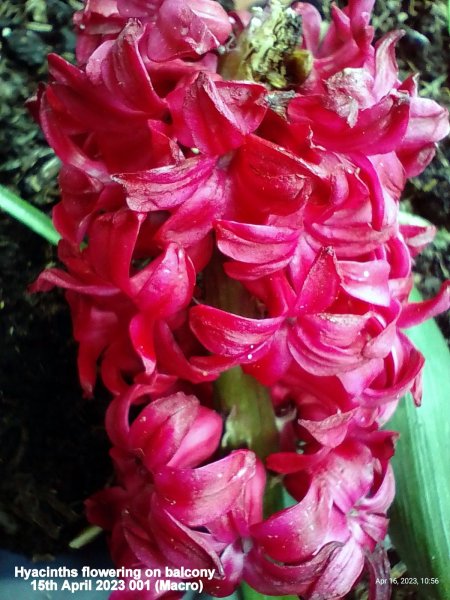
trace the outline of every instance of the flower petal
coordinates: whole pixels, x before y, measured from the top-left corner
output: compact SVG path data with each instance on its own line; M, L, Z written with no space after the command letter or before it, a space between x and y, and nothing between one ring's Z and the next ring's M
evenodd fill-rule
M159 8L156 23L150 32L148 43L148 54L151 60L162 62L176 58L187 57L194 58L216 48L227 39L231 32L231 25L227 13L219 4L210 0L164 0Z
M192 308L190 312L190 327L202 344L210 351L219 354L232 357L241 355L249 351L255 354L266 344L281 325L284 319L282 317L257 320L243 317L205 305L201 305Z
M259 84L247 82L223 81L215 81L213 77L204 72L200 72L188 86L178 88L167 97L172 114L175 135L180 142L189 147L195 147L205 154L214 155L222 155L242 144L246 135L253 132L260 124L267 109L264 102L266 88Z
M251 535L258 547L273 560L283 562L296 563L313 555L322 544L326 536L331 507L331 499L326 489L316 485L311 485L309 491L301 502L292 507L276 513L264 521L251 527Z
M402 328L406 328L415 326L428 319L429 319L450 308L450 281L446 281L442 285L437 295L432 299L421 302L408 303L403 308L398 321L398 326Z
M179 205L192 196L195 191L210 175L214 167L216 160L212 158L195 157L187 159L177 164L135 173L116 174L113 179L124 186L127 194L127 204L132 210L146 212L153 210L169 209Z
M232 453L225 458L196 469L176 469L169 467L162 468L154 474L155 488L161 503L173 515L184 523L192 527L204 525L219 518L233 508L234 504L242 493L247 483L255 473L256 463L256 456L251 451L241 450Z

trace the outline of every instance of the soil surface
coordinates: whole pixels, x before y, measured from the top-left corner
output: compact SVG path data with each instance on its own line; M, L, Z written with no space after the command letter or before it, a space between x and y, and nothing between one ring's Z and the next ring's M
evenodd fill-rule
M0 361L0 534L3 546L35 557L51 555L66 548L69 540L83 528L83 499L106 484L110 476L107 441L102 426L106 395L100 389L95 400L87 401L82 398L76 375L76 350L72 341L69 314L61 292L30 296L25 289L41 270L55 260L55 250L33 233L0 213L0 338L2 346ZM46 56L51 50L73 60L74 36L71 29L71 15L81 4L74 0L1 0L0 8L0 182L49 213L58 196L56 181L58 163L39 130L29 117L22 103L36 91L38 82L46 80ZM406 34L399 44L400 65L404 73L422 72L421 87L424 94L448 106L450 102L448 71L449 59L449 39L446 2L441 0L377 1L374 23L378 34L396 28L405 28ZM403 207L431 220L439 229L435 242L416 260L416 284L425 296L436 293L442 280L450 277L450 210L449 177L450 144L447 140L440 147L435 160L424 175L408 183ZM439 323L448 340L450 334L449 314L439 317ZM401 589L395 598L413 598L413 590ZM354 597L364 599L367 589L363 587ZM326 14L330 6L325 2L322 9Z
M85 498L105 485L110 475L107 438L102 427L106 395L99 393L92 402L82 399L76 371L76 349L72 337L70 317L62 292L57 291L47 294L28 295L27 287L50 262L55 260L55 249L23 226L0 213L0 528L2 546L37 558L54 554L68 548L67 543L85 527L83 504ZM46 56L51 50L73 59L74 36L71 30L71 20L76 4L55 0L40 1L2 0L0 6L0 182L48 212L58 197L57 183L58 161L24 107L25 100L35 92L38 82L47 79Z

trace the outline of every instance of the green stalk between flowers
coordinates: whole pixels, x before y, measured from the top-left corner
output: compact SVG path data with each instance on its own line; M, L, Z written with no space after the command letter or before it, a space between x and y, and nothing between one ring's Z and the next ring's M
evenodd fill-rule
M443 337L435 322L431 320L407 333L426 358L423 386L424 390L422 407L416 408L410 398L404 398L387 427L401 432L393 462L396 479L396 496L391 513L390 534L394 545L408 569L408 576L416 581L423 600L448 600L450 596L450 377L450 353ZM420 295L415 290L411 299L415 301L420 300Z
M218 410L227 416L222 446L231 449L246 447L252 450L263 460L270 454L278 450L278 434L273 406L267 388L261 384L254 378L244 373L239 365L223 373L215 383L215 400ZM209 304L216 307L242 316L254 318L258 316L256 305L247 291L240 282L227 277L223 269L221 255L216 252L204 276L205 293Z
M229 449L247 448L253 451L262 461L270 454L277 451L279 442L274 410L268 390L253 377L244 373L239 365L221 374L214 385L216 409L226 417L222 447ZM259 315L253 299L241 283L226 276L223 269L221 255L216 252L205 274L205 292L209 303L216 307L242 316L254 318ZM265 495L265 510L266 516L283 508L282 488L277 477L269 477Z
M226 415L225 428L221 446L228 449L247 448L253 451L262 460L279 449L279 436L276 424L276 418L268 390L253 377L244 373L241 367L237 366L221 374L214 384L216 409ZM220 255L216 252L204 278L206 296L210 304L218 308L247 317L258 317L257 309L250 295L240 283L227 277L224 272ZM280 479L269 474L264 495L264 516L266 517L286 507L286 499ZM296 600L296 596L269 597L258 592L243 581L237 592L239 599L247 600Z
M0 185L0 209L1 209L44 238L53 245L57 245L61 237L54 227L50 218L41 211L19 197L7 188Z

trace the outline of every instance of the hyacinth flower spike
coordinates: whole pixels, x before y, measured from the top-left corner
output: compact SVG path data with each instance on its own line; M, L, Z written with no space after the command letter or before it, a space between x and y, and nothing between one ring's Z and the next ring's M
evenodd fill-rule
M395 486L391 465L397 434L382 429L405 393L411 392L419 405L424 359L403 331L450 307L448 282L432 300L410 304L413 259L434 237L433 227L402 222L398 203L408 177L419 175L433 157L436 145L449 131L447 111L433 101L419 97L416 77L400 80L394 49L402 34L391 32L375 43L370 20L373 0L351 0L345 8L332 7L328 29L311 4L271 0L263 7L228 12L214 0L89 0L75 16L77 65L51 54L50 81L28 105L63 164L60 175L61 200L54 210L62 267L48 269L36 280L34 291L63 287L72 313L81 385L86 395L93 395L98 377L113 396L105 417L116 481L86 501L88 521L106 530L114 564L141 570L170 568L211 569L214 575L201 578L202 590L222 598L240 587L244 594L295 595L311 600L338 600L366 576L371 600L389 599L389 565L384 543ZM172 576L169 588L132 590L127 579L113 597L137 600L181 596L180 580Z

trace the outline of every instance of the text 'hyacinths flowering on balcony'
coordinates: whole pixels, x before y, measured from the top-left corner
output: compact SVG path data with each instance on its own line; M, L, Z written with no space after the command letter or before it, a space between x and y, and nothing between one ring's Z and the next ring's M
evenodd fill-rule
M89 0L76 15L77 66L53 54L49 58L51 80L29 104L61 162L61 199L52 216L60 235L59 258L64 268L47 269L33 286L38 292L62 286L71 308L81 384L86 397L93 394L98 374L113 397L105 418L117 482L86 501L88 519L108 532L112 558L117 565L148 569L165 568L213 569L213 576L202 580L206 593L227 597L244 581L263 595L295 594L313 600L342 598L367 571L373 599L389 598L389 586L377 587L375 575L388 569L383 543L395 486L390 462L397 434L381 429L408 390L420 404L423 358L403 330L450 307L448 282L432 301L410 304L412 258L433 238L434 228L399 223L399 200L407 178L419 174L433 158L436 143L449 132L447 111L432 101L418 96L416 76L400 80L394 53L402 33L392 32L375 42L370 20L373 0L350 0L346 9L333 6L328 27L312 4L272 0L263 8L228 12L215 0ZM123 588L114 598L155 598L162 594L153 588L135 592ZM287 509L272 499L283 486L295 503Z

